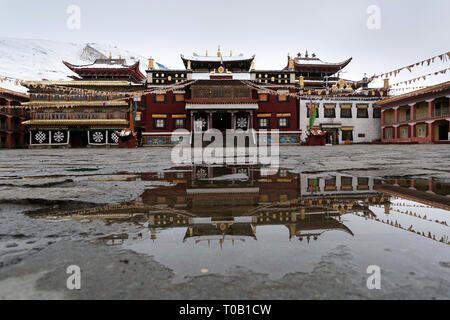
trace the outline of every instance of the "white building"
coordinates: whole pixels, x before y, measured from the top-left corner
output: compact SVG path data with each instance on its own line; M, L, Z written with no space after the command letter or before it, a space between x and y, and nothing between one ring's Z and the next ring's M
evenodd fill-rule
M330 99L312 100L312 105L319 105L318 114L313 127L318 127L327 132L326 143L331 144L342 144L348 140L352 143L369 143L381 140L380 128L381 122L381 115L379 109L374 109L376 103L380 99L363 99L359 98L355 99L349 98L328 98ZM306 134L310 120L309 113L311 100L307 99L300 99L300 128L303 133L301 139L306 141Z

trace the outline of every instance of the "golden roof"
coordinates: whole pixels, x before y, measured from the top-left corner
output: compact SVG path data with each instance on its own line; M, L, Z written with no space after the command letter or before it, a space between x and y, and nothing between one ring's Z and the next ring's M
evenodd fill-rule
M30 120L22 122L23 125L44 125L42 126L49 125L115 125L120 126L124 125L124 126L128 125L128 121L124 119L56 119L52 120Z

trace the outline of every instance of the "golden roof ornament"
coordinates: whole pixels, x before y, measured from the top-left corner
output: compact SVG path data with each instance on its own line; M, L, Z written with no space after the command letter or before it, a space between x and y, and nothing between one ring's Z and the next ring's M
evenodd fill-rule
M151 57L149 60L148 68L151 70L155 69L154 68L154 59Z
M289 61L288 69L291 70L293 70L295 68L294 64L294 60L289 56L288 55Z
M300 87L304 87L304 78L305 77L301 76L299 78L299 85Z
M255 65L254 61L252 61L251 66L251 71L254 71L255 69Z
M188 60L187 65L187 70L191 70L191 62L192 61Z
M217 56L220 57L222 56L220 46L218 48Z

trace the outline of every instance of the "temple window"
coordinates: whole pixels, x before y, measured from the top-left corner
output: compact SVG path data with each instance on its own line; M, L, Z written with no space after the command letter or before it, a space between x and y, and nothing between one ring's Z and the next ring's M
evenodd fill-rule
M385 128L384 133L384 138L387 139L393 139L394 137L394 128L390 127L389 128Z
M288 95L284 94L280 94L279 96L278 94L278 102L288 102L289 98L288 99Z
M268 93L260 93L259 96L259 101L262 102L267 102L269 101L269 97Z
M376 108L378 109L373 109L373 118L381 118L381 109L380 109Z
M420 125L416 126L416 133L417 137L422 137L422 138L426 137L427 133L427 129L425 125Z
M179 119L174 119L174 129L185 129L186 127L186 119L178 118Z
M358 106L357 109L357 118L366 118L370 117L368 115L368 106L366 105L362 106Z
M352 111L351 106L341 106L341 118L352 118Z
M184 102L185 100L185 95L183 94L175 94L174 97L175 102Z
M342 130L342 140L345 141L350 140L348 141L353 141L353 130Z
M335 107L335 105L326 105L324 108L324 117L327 118L336 118Z
M289 126L290 119L288 118L278 118L278 128L288 128Z
M165 129L166 127L166 119L154 119L154 127L158 129Z
M258 127L261 129L269 129L270 127L270 118L259 118L258 121Z
M310 116L311 109L311 105L308 104L307 107L307 118L310 118L311 114ZM317 109L316 114L316 119L319 118L319 109Z
M155 97L155 100L153 100L157 103L165 103L166 101L166 95L164 94L157 94L153 97Z

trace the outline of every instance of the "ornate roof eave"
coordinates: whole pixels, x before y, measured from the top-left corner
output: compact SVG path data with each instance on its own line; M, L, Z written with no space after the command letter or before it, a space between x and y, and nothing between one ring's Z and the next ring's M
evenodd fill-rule
M200 63L206 63L215 64L220 63L223 61L217 60L207 60L208 57L202 57L200 58L205 58L205 60L199 60L186 58L182 53L181 55L180 54L181 58L182 59L185 66L187 68L189 60L190 62L191 60L191 64ZM239 59L227 60L228 57L222 57L224 58L223 62L224 64L241 63L249 63L251 64L254 60L256 56L257 55L254 55L248 58L244 57L241 59ZM239 58L239 56L236 57ZM198 56L197 59L199 58Z
M104 71L113 72L125 73L126 72L132 72L135 76L138 81L144 81L146 78L144 74L140 70L140 62L138 61L134 64L129 66L125 65L117 66L117 68L107 68L95 67L95 63L87 65L74 65L66 61L62 61L70 70L74 72L80 76L87 73L104 72Z
M340 63L329 63L325 62L322 64L307 63L308 60L303 60L306 62L304 63L299 63L298 60L294 60L294 67L296 71L321 71L328 70L333 73L335 73L345 68L353 59L352 57ZM287 70L289 69L289 65L288 65L282 70ZM318 59L314 61L320 61Z

